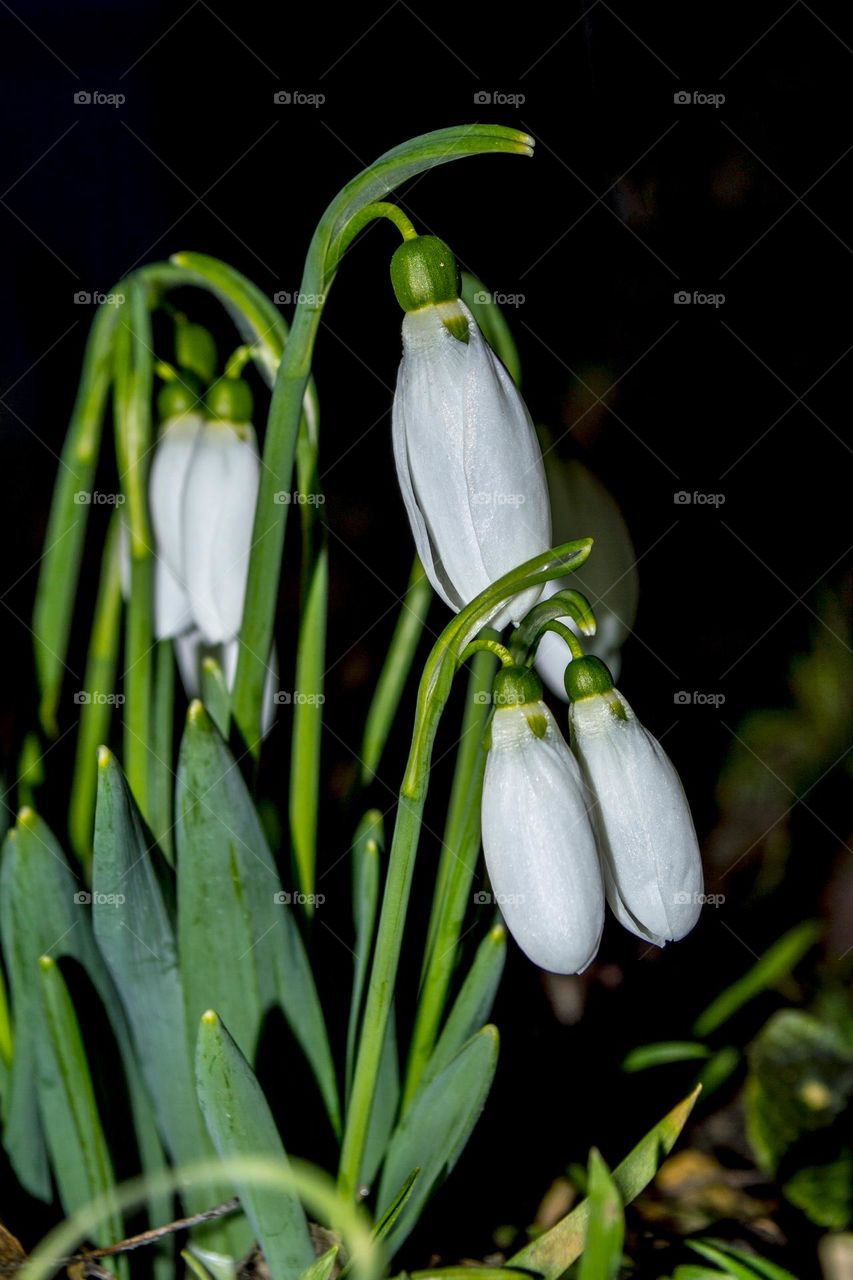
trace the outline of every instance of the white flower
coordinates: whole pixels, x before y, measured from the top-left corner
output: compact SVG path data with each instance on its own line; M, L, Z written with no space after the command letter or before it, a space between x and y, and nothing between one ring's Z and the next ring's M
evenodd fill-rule
M485 858L495 898L516 941L534 963L547 970L565 974L582 972L595 957L603 928L604 898L601 874L588 808L589 799L577 764L546 705L539 699L518 705L497 706L491 728L491 743L487 758L482 801L482 829ZM496 702L500 697L500 674L496 683Z
M569 711L572 744L579 758L584 777L596 803L592 815L597 831L608 903L620 922L634 934L660 945L684 937L696 923L701 909L703 878L701 859L689 806L677 772L657 740L644 728L623 696L612 688L573 698ZM595 662L593 657L574 661L568 670Z
M497 578L551 546L550 510L541 452L530 415L509 374L490 349L464 302L451 304L467 322L468 342L457 339L442 320L442 309L431 305L407 312L403 322L403 351L393 408L393 443L398 478L420 559L433 586L450 607L458 611ZM538 586L511 599L491 622L497 629L521 618L540 596Z
M597 635L583 640L587 651L602 660L616 679L621 665L621 649L630 634L636 614L638 599L638 578L635 552L623 517L611 494L589 469L575 458L565 463L552 447L546 451L545 464L550 495L555 544L583 535L594 537L594 552L582 566L566 578L546 583L542 596L544 600L564 587L574 587L589 599L597 619ZM540 642L535 659L535 669L553 694L565 701L564 671L571 656L562 640L552 633L546 633ZM572 620L564 618L565 625L579 634Z
M155 633L158 639L173 637L188 629L193 623L184 577L183 516L183 497L186 479L204 421L201 412L183 412L170 417L163 422L152 462L149 485L149 503L155 542Z
M195 624L208 644L225 643L238 634L242 616L260 468L255 431L249 422L206 421L198 434L183 489L183 580L187 590Z

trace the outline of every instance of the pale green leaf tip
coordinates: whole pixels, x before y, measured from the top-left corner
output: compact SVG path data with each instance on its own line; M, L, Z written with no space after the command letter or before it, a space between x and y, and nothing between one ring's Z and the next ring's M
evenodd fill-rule
M98 747L97 757L99 768L105 768L109 766L113 759L112 752L104 744Z
M220 666L216 659L209 654L202 659L202 667L203 671L211 673L216 673L221 670Z
M217 1014L214 1010L210 1009L202 1013L201 1022L203 1026L214 1027L219 1024L219 1018Z
M32 828L36 825L37 817L35 810L30 805L25 805L19 810L17 818L18 825Z
M198 699L193 699L190 704L188 709L187 716L188 723L192 725L202 725L207 719L206 711L202 702Z
M492 941L498 943L506 941L506 927L501 923L496 923L489 932L489 937Z
M42 971L46 972L53 968L55 964L53 958L48 955L42 955L39 959L39 965Z

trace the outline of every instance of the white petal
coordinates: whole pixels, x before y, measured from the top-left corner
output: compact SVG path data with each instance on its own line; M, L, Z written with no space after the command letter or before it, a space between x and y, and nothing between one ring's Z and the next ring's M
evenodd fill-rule
M550 546L550 516L541 453L529 414L509 375L489 348L467 308L460 304L469 321L469 343L462 343L451 335L434 307L407 314L403 326L404 350L394 401L393 426L394 451L400 485L421 560L434 588L457 611L497 578ZM538 598L540 589L536 587L507 603L491 622L497 629L522 616Z
M493 353L469 313L469 338L463 399L464 414L463 433L464 467L475 533L488 581L493 581L534 556L547 550L551 544L550 507L541 450L527 407L506 369ZM514 597L505 607L505 615L492 624L499 628L511 619L517 623L541 596L540 586Z
M174 576L181 582L184 577L183 535L182 515L186 480L204 420L200 413L186 413L168 419L162 426L152 462L149 486L149 502L158 555L168 566Z
M554 973L578 973L590 964L598 948L603 925L604 893L593 833L588 813L588 798L576 763L544 702L534 706L497 709L492 724L492 743L487 759L482 802L483 845L490 881L510 931L532 962ZM525 716L533 710L545 727L544 737L535 736Z
M404 356L400 366L393 410L393 427L398 475L421 559L435 589L456 610L489 584L471 518L463 461L463 412L462 393L468 347L452 335L433 306L406 314L403 323Z
M691 814L678 774L657 740L642 726L623 697L614 690L613 703L623 714L615 714L607 697L586 698L572 704L569 711L573 742L585 777L597 803L593 813L599 835L599 847L608 869L608 901L624 925L640 936L661 943L683 937L695 924L701 909L703 880L701 859Z
M237 427L218 422L206 424L200 434L186 483L184 509L184 555L186 583L196 623L208 643L222 643L237 634L241 622L259 477L259 462L254 431L247 423Z
M193 621L188 594L164 560L158 558L155 563L154 576L155 618L155 634L159 640L174 637L191 628Z

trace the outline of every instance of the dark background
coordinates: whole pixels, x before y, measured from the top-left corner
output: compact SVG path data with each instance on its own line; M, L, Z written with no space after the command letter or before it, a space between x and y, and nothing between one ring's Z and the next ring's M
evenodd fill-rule
M621 504L640 560L641 608L619 684L681 768L703 837L715 827L715 779L746 710L786 703L789 658L812 643L822 589L840 590L849 523L850 311L853 32L849 15L826 3L633 7L619 2L495 10L457 5L267 9L215 0L176 4L16 2L2 5L2 226L4 339L0 353L4 543L2 743L10 779L22 733L35 719L28 625L51 490L93 307L74 303L75 292L107 291L132 266L190 248L224 257L269 292L297 290L306 243L326 203L358 169L406 136L476 119L522 126L537 138L535 160L495 156L451 164L413 183L401 200L419 227L440 234L491 289L525 297L509 317L523 357L525 393L534 416L560 438L560 452L590 460ZM683 1090L678 1073L624 1079L617 1065L632 1042L683 1036L705 1002L786 927L814 908L845 829L831 778L796 815L806 853L774 896L756 901L750 875L729 884L724 909L709 912L688 942L654 956L615 928L608 930L581 1024L559 1025L536 973L513 950L495 1016L503 1034L503 1061L489 1107L452 1188L441 1196L407 1251L409 1263L487 1253L495 1224L529 1222L550 1179L595 1142L614 1163ZM346 260L326 310L314 367L323 405L322 474L331 535L332 585L324 771L334 792L345 790L371 689L407 578L412 551L392 468L389 412L399 352L399 315L386 274L396 235L385 225L373 227ZM331 910L316 939L332 1020L343 1021L349 977L348 927L345 864L329 877ZM48 756L44 812L61 829L72 735ZM376 784L374 802L389 810L401 775L411 701ZM296 1153L330 1160L327 1140L284 1113L285 1136ZM323 859L331 866L347 848L350 817L324 810ZM287 725L272 738L261 789L281 799ZM411 933L418 939L437 848L424 842ZM216 328L224 355L239 341L206 298L182 300ZM294 581L287 577L279 632L284 668L291 661ZM672 703L678 689L723 693L723 709ZM279 90L326 95L322 106L274 104ZM122 106L74 104L79 90L126 96ZM722 506L674 503L678 490L724 495ZM676 291L725 295L721 305L675 305ZM44 1225L34 1207L13 1201L23 1235ZM723 104L674 102L675 93L725 94ZM439 830L445 774L439 768L430 827ZM84 620L96 588L94 567L80 589ZM524 96L523 103L477 104L481 93ZM84 661L85 621L69 665ZM436 603L430 626L437 633L446 615Z

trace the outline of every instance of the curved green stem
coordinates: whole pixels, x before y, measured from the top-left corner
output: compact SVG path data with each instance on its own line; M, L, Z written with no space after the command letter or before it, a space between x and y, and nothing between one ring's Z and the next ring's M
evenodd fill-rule
M527 135L497 126L476 125L465 128L452 128L421 136L389 151L347 185L329 205L316 230L307 255L293 325L279 366L267 423L261 479L252 538L253 550L250 562L241 631L241 644L233 696L234 717L249 747L258 754L266 658L271 646L288 510L288 505L273 502L275 493L290 486L303 398L310 374L313 351L322 311L353 222L360 229L370 217L388 215L380 198L406 180L437 165L463 156L492 151L532 155L532 141Z
M392 222L400 232L404 241L416 238L418 233L410 220L399 206L389 202L375 202L366 206L353 217L332 247L330 255L336 267L347 249L358 234L371 222L382 216Z
M575 634L566 626L558 620L551 620L543 625L539 633L539 640L544 633L549 631L555 633L563 639L569 649L573 659L585 657L585 652L583 647Z
M564 617L572 618L583 635L591 637L596 634L596 618L587 597L574 588L563 588L553 595L535 605L524 618L511 637L510 646L514 661L519 665L531 665L542 631L548 622Z
M484 647L476 657L471 667L454 776L437 875L422 969L418 1002L401 1103L401 1114L405 1114L414 1098L436 1043L451 981L458 958L458 946L480 849L480 801L486 756L484 734L491 712L491 693L496 667L494 654Z
M509 650L495 639L487 638L479 638L470 642L461 655L459 662L463 663L478 653L487 652L498 658L504 667L514 665L514 660Z

